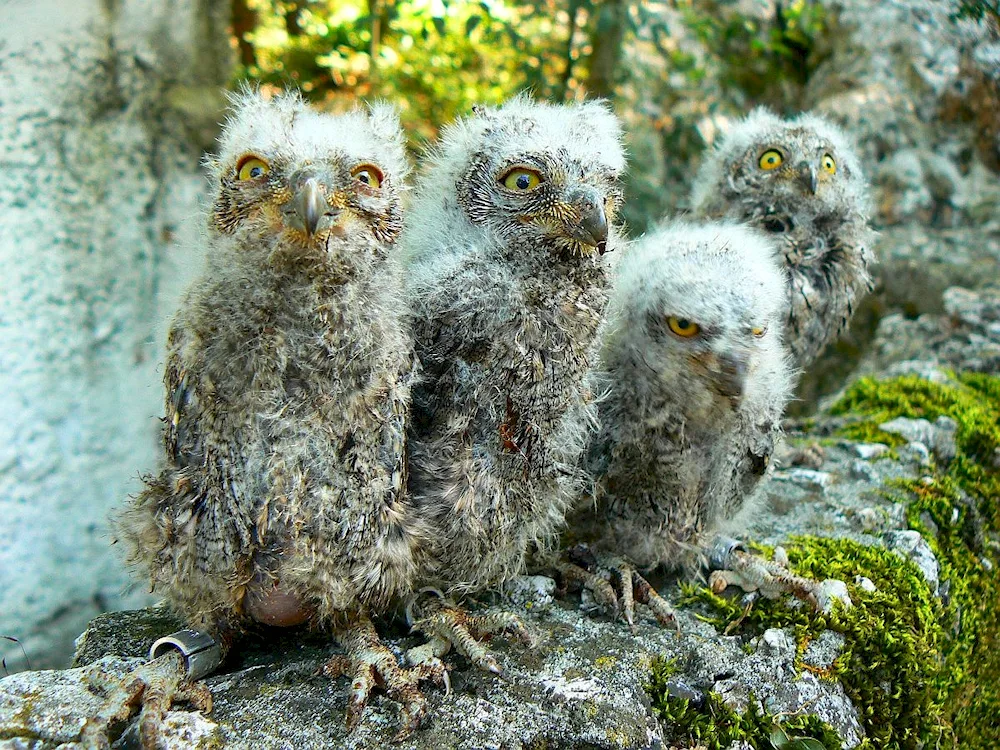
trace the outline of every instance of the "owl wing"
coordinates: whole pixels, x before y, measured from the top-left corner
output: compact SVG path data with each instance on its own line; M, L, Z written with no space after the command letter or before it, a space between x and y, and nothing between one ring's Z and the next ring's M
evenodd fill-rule
M168 342L168 355L164 374L165 396L165 426L163 438L167 459L175 466L182 469L203 464L205 457L201 426L200 401L194 372L181 355L185 334L182 329L175 328L170 331Z
M501 329L510 321L521 306L517 300L517 291L508 269L476 249L441 260L432 279L426 281L421 289L414 331L422 366L432 378L461 361L470 362L479 360Z
M741 448L736 458L736 482L738 490L745 497L754 491L768 472L779 431L773 420L767 419L746 423L743 438L740 442Z
M404 361L396 381L396 386L390 390L387 407L388 411L382 433L381 462L391 477L392 502L401 499L407 483L407 429L409 421L410 405L409 395L413 386L419 375L419 365L415 358L411 356Z

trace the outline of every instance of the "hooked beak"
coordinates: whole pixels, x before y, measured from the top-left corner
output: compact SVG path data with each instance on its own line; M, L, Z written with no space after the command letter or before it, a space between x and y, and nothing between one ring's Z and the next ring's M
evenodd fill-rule
M317 177L307 177L295 191L286 211L290 225L306 233L307 237L312 237L317 231L335 224L340 214L340 210L329 205Z
M806 162L801 162L798 167L798 178L801 184L814 195L818 192L818 171L815 164L810 164Z
M713 374L716 385L720 394L735 401L741 400L744 391L748 367L747 357L740 355L726 354L718 358L719 370Z
M608 235L608 227L603 198L595 189L582 189L571 197L572 204L577 210L579 217L578 223L567 225L566 230L570 237L582 243L597 249L600 254L605 253Z

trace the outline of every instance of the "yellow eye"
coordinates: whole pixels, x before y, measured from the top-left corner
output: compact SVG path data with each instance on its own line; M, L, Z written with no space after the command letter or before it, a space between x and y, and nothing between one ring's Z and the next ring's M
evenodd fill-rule
M375 189L379 189L384 178L383 173L378 168L371 164L362 164L355 167L352 171L352 176L359 182L371 188Z
M824 154L821 163L822 169L829 174L834 175L837 170L837 166L833 157L829 154Z
M762 154L759 161L759 165L762 170L769 171L775 169L782 165L783 159L781 152L775 149L771 149Z
M501 179L501 183L508 189L521 192L526 192L534 189L543 181L541 176L537 171L523 167L517 167L507 172Z
M755 327L751 329L752 336L759 338L766 334L767 330L766 326L761 327Z
M247 156L242 159L237 167L238 179L242 181L249 180L258 179L268 174L270 170L267 163L255 156Z
M698 334L701 330L699 325L687 319L670 316L667 320L669 329L675 334L684 338L689 338Z

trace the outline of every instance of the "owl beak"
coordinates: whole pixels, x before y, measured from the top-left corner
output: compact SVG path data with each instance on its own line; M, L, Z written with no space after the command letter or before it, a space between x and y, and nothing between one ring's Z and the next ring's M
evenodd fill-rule
M810 164L806 162L802 162L798 167L798 176L802 185L814 195L818 192L818 171L815 164Z
M606 248L608 233L608 225L603 200L600 194L593 190L580 191L571 198L571 202L580 218L576 225L571 224L567 226L567 234L573 239L597 249L599 253L603 254Z
M307 237L312 237L317 231L335 224L340 211L329 205L319 180L315 177L308 177L299 186L288 205L290 211L286 212L290 225L295 228L306 233Z
M748 362L746 356L739 354L726 354L718 357L719 369L713 376L720 394L735 401L741 400L743 394L748 368Z

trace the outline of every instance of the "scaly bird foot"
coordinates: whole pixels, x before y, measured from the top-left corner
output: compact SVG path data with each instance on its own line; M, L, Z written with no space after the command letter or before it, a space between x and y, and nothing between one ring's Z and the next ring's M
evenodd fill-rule
M432 665L419 665L411 669L403 668L395 655L380 639L370 618L363 613L354 617L346 624L336 629L335 636L347 654L332 657L320 670L331 679L344 675L353 679L347 708L346 725L349 732L358 724L376 686L383 687L388 695L402 706L402 726L393 741L401 741L418 728L427 711L427 702L419 687L419 681L431 679L443 685L448 685L446 673Z
M672 607L632 565L620 557L596 558L588 549L581 547L570 552L577 562L559 562L556 567L565 585L578 584L590 591L598 602L611 612L614 618L620 613L631 630L635 633L635 602L645 604L651 611L661 626L678 628L678 624ZM599 572L591 572L590 568L596 568Z
M90 718L82 729L80 742L83 747L102 749L110 747L109 728L114 724L127 721L138 705L142 705L138 723L139 742L143 750L154 750L161 746L163 718L175 702L188 702L203 713L210 713L212 706L212 696L207 687L196 680L211 673L221 661L221 651L210 635L185 629L157 641L150 652L150 660L120 679L97 668L90 669L88 679L92 687L107 697L98 715Z
M503 672L496 658L480 643L499 633L513 634L529 647L534 647L535 639L517 615L503 610L493 610L481 615L470 614L458 605L445 599L440 593L433 590L426 590L419 593L407 608L407 616L414 630L421 631L429 637L428 643L410 650L407 655L407 660L416 665L444 666L439 657L444 655L453 647L479 668L501 676Z
M768 598L775 599L788 592L809 604L816 610L829 614L835 601L840 601L846 608L853 605L844 583L836 579L826 579L821 581L794 575L790 570L786 552L780 547L776 548L774 561L769 561L746 551L738 541L727 537L717 537L711 549L709 586L718 594L732 584L750 592L756 591Z

